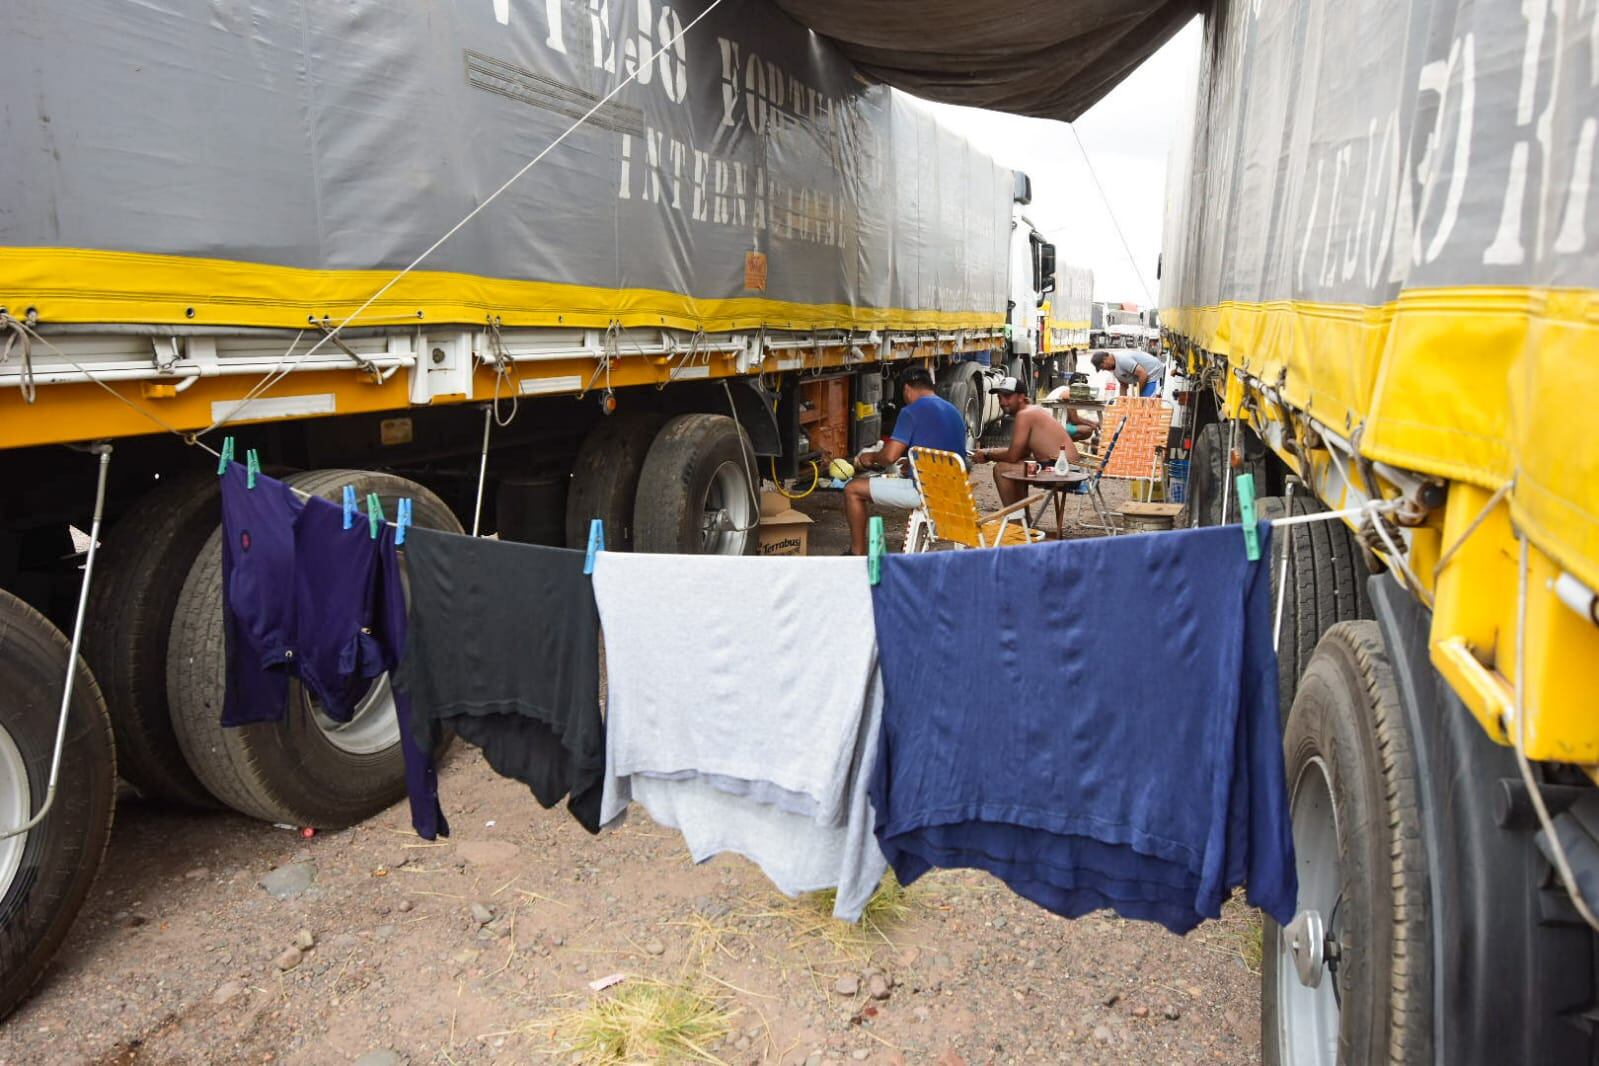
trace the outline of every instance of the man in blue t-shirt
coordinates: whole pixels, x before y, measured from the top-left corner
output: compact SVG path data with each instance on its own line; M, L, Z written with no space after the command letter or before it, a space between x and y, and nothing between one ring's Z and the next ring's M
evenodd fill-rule
M890 437L880 450L863 452L854 459L857 469L890 468L914 447L924 447L952 452L967 461L967 428L959 409L935 394L933 377L925 367L911 366L899 375L903 404ZM851 535L851 554L861 555L866 553L868 504L908 510L921 506L922 498L912 478L873 477L853 479L845 488L845 508Z

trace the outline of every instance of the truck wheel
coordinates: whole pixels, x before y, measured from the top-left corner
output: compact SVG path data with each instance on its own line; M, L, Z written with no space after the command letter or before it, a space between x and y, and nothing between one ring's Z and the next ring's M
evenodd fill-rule
M603 520L608 550L632 551L634 543L634 508L640 476L650 446L668 417L657 413L629 412L606 417L589 431L577 455L566 509L566 537L569 548L586 549L590 520L597 518Z
M377 678L347 724L331 721L300 684L292 684L284 721L224 729L220 720L226 684L226 657L222 619L220 528L216 528L197 557L180 593L172 629L168 687L176 736L192 769L213 795L234 809L265 821L329 828L353 825L392 804L405 795L404 768L389 678ZM411 496L416 526L460 532L459 521L436 495L415 482L393 475L352 470L329 470L298 474L286 480L307 493L338 500L344 484L353 484L359 496L377 491L387 514L394 515L399 497Z
M186 764L173 727L166 691L166 668L171 624L179 593L195 558L220 521L218 478L208 471L195 471L164 481L140 498L111 528L100 551L86 618L83 654L103 688L112 720L120 774L145 797L213 808L217 803Z
M1288 929L1265 920L1262 977L1262 1044L1267 1066L1332 1066L1336 1063L1430 1064L1433 1011L1427 858L1421 841L1417 765L1389 661L1376 622L1339 623L1326 633L1300 685L1284 741L1299 889L1299 913Z
M959 410L967 428L967 449L971 449L982 436L983 429L982 414L982 396L972 374L960 374L938 390L940 395Z
M1190 456L1189 478L1186 506L1189 527L1220 525L1222 485L1226 469L1226 442L1223 436L1221 423L1213 422L1202 427L1196 435Z
M668 420L649 449L639 479L634 512L634 549L643 553L746 555L756 553L759 510L752 475L755 459L747 436L728 415L684 414Z
M54 805L44 820L27 834L0 840L0 1019L6 1016L32 988L63 941L88 894L104 857L113 815L116 773L112 729L101 693L90 670L80 656ZM66 639L42 615L0 590L0 831L12 829L31 819L45 799L56 736L60 696L70 647Z
M1287 552L1286 589L1282 594L1282 621L1278 641L1280 708L1285 722L1302 673L1306 670L1323 634L1336 623L1372 617L1371 604L1365 592L1365 570L1351 532L1339 522L1327 521L1281 528L1274 531L1272 573L1274 610L1277 601L1279 580L1283 577L1283 553ZM1257 501L1257 516L1265 521L1290 516L1286 498L1268 496ZM1292 496L1292 515L1316 514L1323 510L1319 502L1308 496Z
M1010 416L1005 416L992 424L987 428L979 443L982 448L991 449L1008 448L1014 438L1014 421Z

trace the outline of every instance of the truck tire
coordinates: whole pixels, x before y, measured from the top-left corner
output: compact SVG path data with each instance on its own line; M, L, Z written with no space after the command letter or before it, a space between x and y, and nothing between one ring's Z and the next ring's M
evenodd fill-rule
M640 474L634 509L634 550L652 553L745 555L756 553L759 510L752 474L755 458L747 436L733 419L725 415L684 414L667 421L651 445Z
M1287 553L1286 590L1282 592L1282 617L1277 649L1278 656L1280 708L1285 722L1293 702L1300 676L1307 669L1321 636L1336 623L1373 618L1363 566L1353 535L1341 522L1327 521L1280 528L1273 531L1272 583L1274 611L1278 596L1278 584L1284 576L1283 555ZM1294 495L1290 512L1287 498L1267 497L1257 500L1257 517L1264 520L1319 513L1325 509L1310 496Z
M403 760L387 677L376 680L350 723L342 726L325 718L301 684L292 684L284 721L224 729L220 719L226 684L219 526L197 556L180 594L172 628L168 686L176 735L190 766L207 789L229 807L268 822L337 829L364 820L405 795ZM352 470L328 470L300 474L286 479L304 492L339 499L344 484L353 484L358 494L379 493L386 514L394 515L399 497L412 498L414 525L460 533L459 521L436 495L417 483L393 475Z
M195 558L220 521L218 478L209 471L192 471L164 481L140 498L110 529L100 550L85 623L83 654L101 684L110 713L121 776L146 797L204 808L218 805L186 763L174 731L166 690L169 635L179 593Z
M983 432L982 415L983 411L982 396L974 376L969 373L960 373L957 368L956 375L936 391L960 412L967 428L967 445L968 451L981 439Z
M666 421L667 415L645 412L627 412L610 416L597 423L586 436L576 458L566 511L566 541L569 548L586 549L591 519L603 520L607 550L632 551L634 544L634 509L640 476L650 445Z
M1300 685L1284 737L1301 911L1317 911L1337 949L1336 964L1322 969L1320 988L1302 985L1285 931L1266 918L1263 931L1262 1012L1263 1057L1268 1066L1330 1063L1333 1047L1339 1063L1387 1063L1419 1066L1432 1062L1433 1011L1428 866L1420 830L1419 779L1412 741L1382 637L1375 621L1343 622L1326 632Z
M0 1018L4 1018L34 986L63 942L101 867L112 824L116 784L116 768L111 724L96 680L80 655L54 805L41 824L24 835L0 841ZM31 819L45 799L53 754L62 686L70 648L64 636L41 615L8 593L0 591L0 830L9 830Z
M1189 479L1187 489L1187 524L1190 528L1220 524L1223 484L1226 468L1226 442L1223 436L1221 423L1213 422L1203 426L1195 436L1190 456ZM1109 442L1104 440L1101 446L1108 446Z
M978 445L985 449L995 449L1008 448L1014 438L1014 419L1009 416L1005 416L988 426Z

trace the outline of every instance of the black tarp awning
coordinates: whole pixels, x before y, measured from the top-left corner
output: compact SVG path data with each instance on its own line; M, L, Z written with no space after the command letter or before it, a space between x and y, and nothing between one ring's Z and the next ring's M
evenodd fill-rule
M1201 9L1199 0L834 0L775 0L776 5L812 30L833 40L866 75L931 100L1072 122L1154 52Z

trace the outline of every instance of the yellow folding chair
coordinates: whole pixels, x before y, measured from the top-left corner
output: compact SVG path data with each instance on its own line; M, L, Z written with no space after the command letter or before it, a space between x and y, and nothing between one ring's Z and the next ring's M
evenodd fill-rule
M913 512L906 538L905 552L928 551L937 540L945 540L959 546L982 548L1034 543L1044 538L1044 531L1030 527L1027 515L1029 506L1047 499L1047 493L1039 493L988 515L980 514L966 468L961 458L953 452L917 447L910 450L911 463L923 500L922 507Z

